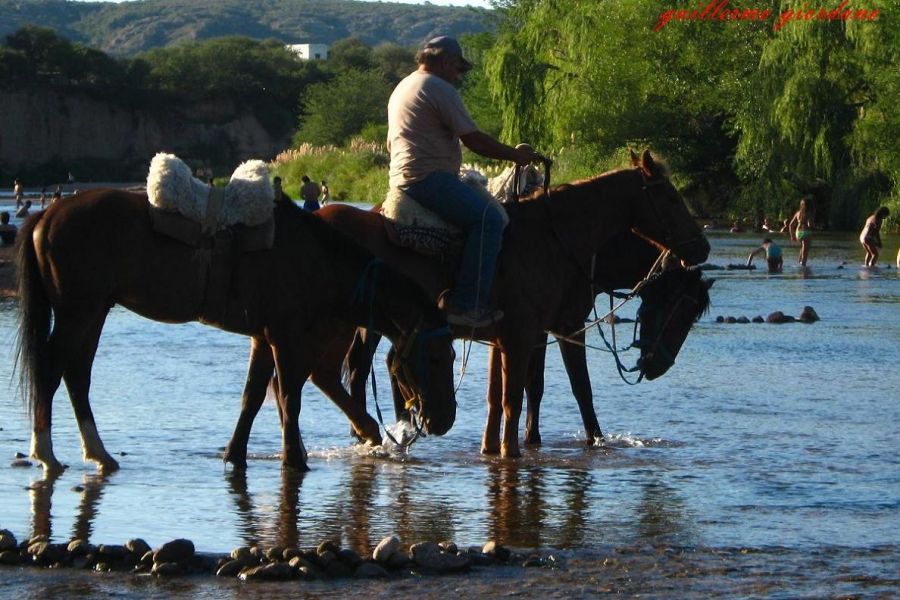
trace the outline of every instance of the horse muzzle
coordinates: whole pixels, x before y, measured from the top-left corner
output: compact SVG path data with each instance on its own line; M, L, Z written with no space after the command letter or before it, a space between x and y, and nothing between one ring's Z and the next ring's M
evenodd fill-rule
M709 242L706 237L702 236L677 245L670 250L688 265L698 265L704 263L707 259L711 250Z
M674 364L674 360L666 358L666 353L653 352L649 352L638 359L637 364L640 371L646 379L652 381L664 375L671 367Z

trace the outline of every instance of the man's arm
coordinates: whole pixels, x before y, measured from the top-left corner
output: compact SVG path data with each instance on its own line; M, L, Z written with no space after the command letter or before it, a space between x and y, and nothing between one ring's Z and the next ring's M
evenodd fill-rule
M460 136L461 141L470 150L488 158L511 161L521 165L542 160L542 156L529 146L525 145L517 148L502 143L491 136L477 129L476 131Z

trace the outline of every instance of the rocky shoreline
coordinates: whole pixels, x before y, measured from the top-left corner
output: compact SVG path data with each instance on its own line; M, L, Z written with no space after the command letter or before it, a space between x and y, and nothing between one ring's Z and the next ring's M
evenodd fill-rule
M323 541L314 549L251 546L238 547L227 555L197 553L191 540L177 538L153 550L143 539L131 539L120 545L94 545L83 539L77 539L67 543L51 543L47 536L39 535L19 542L9 530L0 530L0 566L31 566L56 569L67 568L105 572L119 572L167 577L191 575L211 575L248 581L324 581L346 579L392 579L468 572L473 569L501 566L537 567L554 568L560 566L552 555L531 554L527 555L514 552L493 541L481 546L459 549L455 543L424 541L405 547L397 536L386 536L369 555L361 555L330 540Z

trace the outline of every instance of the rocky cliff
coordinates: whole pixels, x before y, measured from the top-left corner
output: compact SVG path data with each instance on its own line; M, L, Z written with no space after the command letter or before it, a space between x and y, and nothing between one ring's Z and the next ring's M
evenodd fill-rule
M270 159L290 145L290 130L275 135L265 128L252 111L236 106L227 99L189 105L171 101L155 102L151 99L127 100L95 91L37 88L0 92L0 173L7 177L28 173L55 174L72 170L79 179L99 179L142 180L151 157L160 150L174 153L193 166L213 166L216 176L228 175L239 162L251 158Z

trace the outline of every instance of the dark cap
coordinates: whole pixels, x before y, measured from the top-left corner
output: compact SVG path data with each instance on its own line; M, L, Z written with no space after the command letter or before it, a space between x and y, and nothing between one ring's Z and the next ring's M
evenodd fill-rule
M466 60L463 56L462 48L456 39L448 36L438 36L426 42L421 49L423 53L439 56L444 55L456 57L460 60L461 71L467 71L472 68L472 64Z

